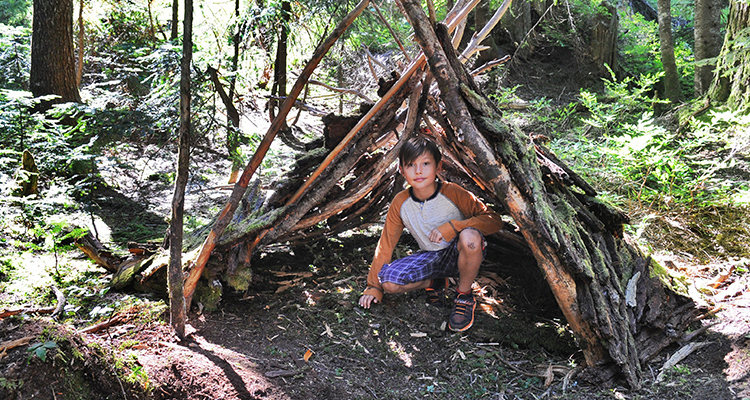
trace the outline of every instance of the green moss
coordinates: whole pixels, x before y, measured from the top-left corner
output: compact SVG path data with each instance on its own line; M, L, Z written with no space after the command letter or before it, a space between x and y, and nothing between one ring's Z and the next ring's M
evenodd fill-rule
M205 310L211 312L217 310L219 302L221 301L222 293L223 292L221 283L216 279L210 280L208 285L204 284L199 284L195 292L195 299L203 305Z
M247 267L248 268L240 268L233 274L224 273L224 279L228 284L232 288L239 291L243 291L247 290L251 282L254 275L251 268Z
M655 260L651 258L649 268L649 276L652 278L658 278L663 284L671 289L676 293L688 296L688 288L689 284L685 276L678 275L674 275Z

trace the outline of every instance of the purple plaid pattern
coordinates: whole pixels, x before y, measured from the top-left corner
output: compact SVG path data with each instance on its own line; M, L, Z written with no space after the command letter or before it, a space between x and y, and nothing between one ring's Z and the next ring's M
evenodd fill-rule
M458 275L458 268L457 264L458 260L459 252L457 248L458 238L458 234L445 249L434 251L420 251L411 255L401 258L383 266L378 276L381 283L386 282L391 282L400 285L431 279L449 277L453 277ZM485 245L483 247L483 256L486 252Z

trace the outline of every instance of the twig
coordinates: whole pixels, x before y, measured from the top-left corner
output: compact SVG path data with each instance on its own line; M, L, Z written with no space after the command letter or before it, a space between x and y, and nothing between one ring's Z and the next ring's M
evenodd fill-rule
M694 351L711 344L711 342L694 342L688 344L684 346L680 349L666 361L656 379L657 383L662 381L667 370L668 370L676 365L681 361L690 355Z
M681 340L681 341L686 343L690 341L710 328L719 324L721 322L717 321L710 324L705 325L693 332L684 336Z
M472 76L476 76L496 66L501 65L509 61L511 56L506 55L500 58L490 61L470 72Z
M362 93L358 90L354 89L350 89L334 87L323 82L312 79L310 79L308 83L322 86L330 90L341 93L349 94L353 94L365 100L370 103L375 103L371 99Z
M491 31L497 24L510 6L512 0L505 0L502 5L498 8L493 16L483 28L480 32L475 34L465 49L461 54L460 59L463 63L470 58L474 53L481 51L479 44L488 36Z
M32 341L36 336L27 336L22 338L11 341L0 343L0 360L6 356L8 350L25 345Z
M13 309L7 310L9 309L3 309L0 313L0 319L6 318L14 315L23 314L35 313L44 314L49 314L54 312L56 307L46 307L42 308L23 308Z
M127 319L125 314L119 314L114 316L106 321L78 330L78 333L82 334L87 333L95 333L101 330L106 329L112 326L123 322Z
M308 111L312 115L323 116L329 114L326 111L318 109L307 104L299 100L295 100L294 107L297 107L298 109ZM264 97L279 100L285 100L287 96L269 95ZM309 83L313 83L312 81Z
M373 1L372 4L381 20L386 26L399 47L404 55L407 61L411 63L411 59L405 49L401 41L391 26L391 24L386 20L381 12L379 7L375 1Z

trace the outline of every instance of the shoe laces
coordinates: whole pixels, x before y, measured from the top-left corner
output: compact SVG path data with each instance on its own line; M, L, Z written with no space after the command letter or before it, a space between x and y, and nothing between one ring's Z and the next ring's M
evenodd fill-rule
M462 298L460 296L455 299L455 313L463 315L468 314L469 309L473 306L475 302L473 298Z

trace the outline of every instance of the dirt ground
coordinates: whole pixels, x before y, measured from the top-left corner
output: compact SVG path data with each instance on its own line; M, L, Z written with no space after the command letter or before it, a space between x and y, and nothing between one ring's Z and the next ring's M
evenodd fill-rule
M226 291L217 311L204 313L194 306L189 313L189 337L181 343L170 330L163 299L139 293L110 292L104 299L113 302L128 300L134 305L119 313L110 327L88 334L77 330L86 326L61 325L38 313L0 319L0 344L31 337L34 341L0 352L0 399L243 399L555 399L750 399L750 299L747 276L736 268L750 268L748 264L692 265L670 254L657 256L660 262L688 279L696 302L716 312L695 324L709 328L690 342L702 345L673 367L662 368L667 360L682 347L676 344L643 366L644 388L634 391L622 386L598 387L579 379L581 355L559 311L537 275L517 276L491 251L474 291L480 300L474 327L462 334L444 330L449 308L425 305L422 292L386 297L383 303L367 311L356 306L377 239L377 232L362 230L304 246L267 248L253 260L254 284L245 292ZM103 167L104 176L119 176L120 185L110 192L101 194L101 220L114 229L112 237L134 228L135 222L159 225L168 213L171 186L158 178L172 169L173 160L142 148L142 154L151 155L145 167L118 170L115 163ZM188 204L215 204L224 195L212 189L216 183L192 179ZM227 169L218 159L199 152L192 158L203 161L194 176ZM575 82L556 78L548 90L564 97L576 92ZM41 357L27 350L41 337L54 343ZM105 271L94 268L92 273L106 279ZM723 279L716 271L730 272ZM534 86L525 85L531 97Z
M46 361L31 356L26 345L9 350L0 363L0 399L403 399L424 398L447 399L607 399L750 399L750 297L740 276L731 276L710 296L700 296L720 308L715 317L699 322L712 327L691 341L704 345L672 368L661 369L666 360L680 348L676 345L644 366L644 388L635 392L623 387L596 388L576 378L581 358L573 340L554 308L539 310L545 295L511 283L497 263L488 262L475 291L481 300L474 327L465 333L446 332L444 325L449 309L426 305L422 293L388 296L382 304L367 311L355 306L365 277L361 262L345 259L313 269L293 259L314 259L313 253L332 259L345 248L357 248L364 258L374 245L376 237L354 236L324 243L322 247L306 249L279 248L257 261L269 270L258 273L254 287L244 293L228 293L215 313L198 313L195 306L190 314L189 339L179 342L165 323L166 313L148 319L149 305L140 305L120 314L125 317L107 329L89 334L76 332L74 327L58 325L42 317L7 318L0 321L0 342L41 335L57 342L57 348L50 350ZM290 277L303 277L297 286L276 293ZM714 282L714 278L693 276L698 285ZM117 377L112 371L112 364L123 368Z

